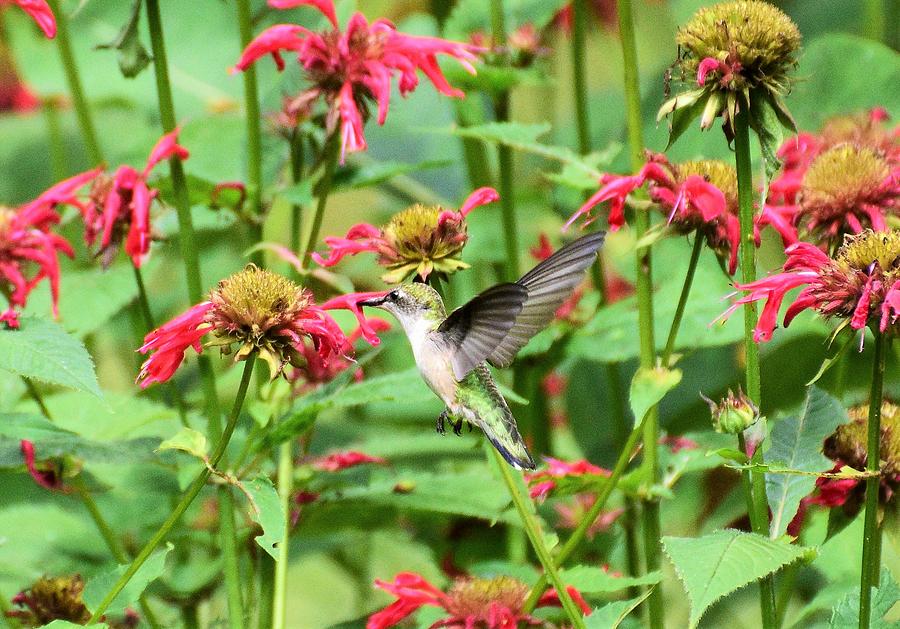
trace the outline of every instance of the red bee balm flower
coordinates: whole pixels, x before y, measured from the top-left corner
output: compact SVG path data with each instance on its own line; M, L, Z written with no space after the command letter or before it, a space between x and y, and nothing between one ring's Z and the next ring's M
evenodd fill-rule
M399 75L399 91L404 96L416 88L419 81L416 70L423 72L441 94L461 98L463 93L449 85L437 62L437 54L443 54L456 58L472 73L476 72L470 63L476 59L474 46L431 37L412 36L401 33L386 19L378 19L370 24L360 12L354 13L343 32L339 29L332 2L328 0L269 0L270 7L287 8L303 5L314 5L330 20L333 29L317 34L299 25L283 24L273 26L263 32L246 47L234 70L242 71L264 55L271 53L280 71L284 68L281 51L294 51L312 86L298 99L306 104L322 97L327 105L326 125L329 132L335 132L340 125L342 163L346 153L365 150L367 146L363 131L364 122L368 115L368 102L377 104L379 124L383 124L387 116L393 78Z
M366 629L386 629L395 626L422 607L431 606L442 608L449 616L433 624L431 628L446 627L457 629L468 629L478 627L489 629L505 629L517 627L522 623L533 624L544 624L540 620L522 611L530 589L528 585L510 577L502 576L489 579L465 577L456 580L447 593L438 589L418 574L405 572L396 575L392 582L375 580L376 586L396 596L397 600L384 609L370 616ZM548 590L538 602L538 607L561 606L556 590ZM567 592L587 616L592 610L577 590L569 585Z
M90 193L90 202L81 207L85 224L85 242L93 246L99 234L100 238L98 254L102 256L103 267L109 267L123 238L126 253L130 256L135 267L140 267L149 252L151 239L150 206L158 191L147 186L147 179L153 169L162 161L174 156L183 160L189 158L189 152L177 143L179 128L161 137L153 148L144 169L140 172L128 165L120 166L112 177L102 174L95 180Z
M710 246L720 257L728 259L729 274L736 269L739 240L739 229L736 174L732 166L718 160L705 160L671 164L663 154L649 153L647 164L634 176L606 174L601 178L602 187L567 221L566 228L583 216L588 215L584 225L588 225L597 218L589 216L591 210L600 203L610 201L610 210L608 220L611 230L615 231L625 224L624 206L628 195L648 182L650 197L668 217L669 223L680 233L686 234L696 231L705 236Z
M530 497L537 500L544 500L557 485L557 481L569 477L576 477L588 475L609 476L610 472L585 460L575 461L571 463L550 457L544 457L548 468L525 474L525 479L529 486Z
M13 328L18 328L17 308L24 307L32 290L46 277L50 283L53 312L57 316L60 272L58 258L59 251L72 258L73 250L65 239L50 230L61 219L55 210L58 204L79 205L75 192L96 175L98 171L89 171L63 181L47 190L35 200L17 209L0 207L0 294L8 300L8 309L0 315L0 321Z
M811 307L824 316L846 318L853 329L860 330L868 325L875 326L882 332L897 334L895 323L900 315L900 231L880 232L867 230L858 235L845 237L844 243L832 259L813 244L799 242L786 249L787 258L782 272L735 288L749 293L735 302L722 317L727 317L742 304L765 299L765 305L754 333L756 342L769 340L776 325L779 308L787 292L797 287L804 286L784 316L785 327L801 311Z
M17 5L30 15L48 38L54 38L57 30L55 18L46 0L0 0L0 5L12 3Z
M375 456L371 456L361 452L352 451L337 452L318 458L311 465L316 469L322 471L335 472L365 464L378 464L383 465L387 463L386 459Z
M836 250L845 234L856 234L868 227L881 232L886 229L888 218L900 213L900 129L890 131L883 123L886 118L885 110L877 109L865 114L830 119L819 136L803 133L783 144L778 154L784 159L784 170L771 184L765 210L773 219L773 225L788 244L798 240L798 233L828 251Z
M211 332L215 338L206 345L219 346L223 354L231 353L233 344L238 344L235 360L243 360L255 350L269 365L271 378L278 376L288 363L300 369L309 363L325 363L339 356L347 344L347 339L337 324L322 307L314 305L310 292L279 275L252 265L220 282L217 288L210 293L209 300L200 303L147 335L140 353L152 353L142 366L138 379L144 388L155 382L164 382L170 378L183 360L185 351L192 346L199 354L202 350L200 339ZM302 347L308 338L318 350L314 353L305 352Z
M397 214L381 229L369 224L358 224L350 228L345 237L327 237L323 240L330 249L327 258L317 253L312 254L313 259L324 267L334 266L346 256L371 251L379 254L379 263L390 270L381 277L386 283L396 284L416 276L424 281L434 270L444 276L469 267L458 258L468 239L465 217L473 208L496 201L500 197L493 188L484 187L476 190L465 200L458 211L448 211L439 206L415 205Z

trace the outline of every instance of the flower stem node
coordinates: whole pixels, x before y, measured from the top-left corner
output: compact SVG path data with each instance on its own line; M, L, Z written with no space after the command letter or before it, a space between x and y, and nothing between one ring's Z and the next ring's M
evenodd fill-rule
M724 399L717 403L708 398L701 396L709 405L712 417L713 428L716 432L728 434L741 434L760 420L759 410L750 398L745 395L739 388L736 395L730 389Z

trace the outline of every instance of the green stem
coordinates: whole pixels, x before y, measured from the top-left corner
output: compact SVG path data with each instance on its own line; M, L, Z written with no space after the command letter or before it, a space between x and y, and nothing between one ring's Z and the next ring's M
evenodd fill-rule
M59 0L48 0L49 5L56 19L57 30L56 39L60 56L76 115L90 161L94 164L100 164L103 160L102 154L91 112L85 98L68 31L68 15L61 9Z
M58 98L54 97L43 98L43 109L47 125L49 157L52 175L55 181L62 180L67 175L65 145L61 128L59 112L60 107Z
M667 368L674 351L678 333L692 285L699 258L705 241L705 236L698 231L695 234L695 239L690 258L687 272L683 284L672 323L664 350L662 355L661 362Z
M635 449L642 435L643 427L648 416L646 414L642 421L632 431L619 456L608 480L598 494L597 499L579 523L572 534L562 546L556 557L556 565L562 566L583 540L590 527L599 515L625 471L631 459ZM535 609L538 601L548 586L547 577L542 575L531 591L523 609L525 613L529 613Z
M284 523L283 540L279 545L278 558L275 564L275 572L271 629L282 629L286 628L287 574L289 562L289 549L291 496L293 491L294 459L293 440L288 440L279 446L279 460L278 465L277 488L283 511L287 516Z
M498 185L501 203L506 259L505 272L507 281L515 281L520 275L519 252L519 238L515 208L513 177L513 155L511 147L499 143L497 148L499 175ZM503 0L491 0L491 23L494 47L503 48L506 43L505 18ZM510 91L503 90L494 97L495 119L501 123L510 121Z
M864 26L864 36L881 43L885 43L886 24L887 24L885 12L885 0L865 0L863 8L863 16L862 23Z
M42 398L41 394L31 380L21 375L21 379L25 385L29 396L37 405L42 415L44 415L47 419L52 420L52 417Z
M267 553L259 553L259 565L257 570L259 577L259 605L257 613L257 629L264 629L272 625L274 617L273 601L274 597L275 568L276 564L274 559Z
M212 471L222 458L236 426L252 374L256 355L252 353L246 360L237 394L226 425L208 462L208 466L201 471L185 492L170 515L142 549L96 608L89 622L97 622L111 603L165 538L203 488Z
M587 13L586 0L572 0L571 4L573 21L571 36L572 71L573 75L573 90L579 153L584 156L591 151L591 145L588 105L588 97L585 68L585 48L587 24Z
M881 562L880 555L878 516L880 476L873 475L866 479L865 510L860 588L859 629L868 629L870 625L871 609L871 589L877 586ZM872 379L869 400L867 438L867 458L866 471L871 472L880 472L881 412L886 353L886 335L873 328L875 339Z
M556 590L566 614L576 629L585 629L583 615L569 594L562 580L552 557L544 542L542 531L533 511L533 505L528 504L522 492L523 488L521 478L515 479L511 469L496 449L489 445L485 445L492 453L496 464L506 485L532 547L544 569L544 573Z
M227 604L228 608L228 624L231 629L241 629L244 625L244 617L238 551L234 515L234 498L230 486L219 486L218 491L220 538L223 557L223 569L225 580Z
M299 131L295 131L291 141L290 150L290 165L292 180L295 183L300 182L303 176L304 158L303 136ZM291 219L290 248L292 252L297 253L300 246L303 218L303 209L302 205L296 204L292 204L291 209Z
M179 241L185 268L189 299L191 303L199 303L203 297L198 248L190 211L189 192L182 162L177 156L173 156L169 161L179 227ZM173 131L177 125L168 71L168 65L158 0L146 0L146 6L158 97L159 111L163 128L166 133ZM210 434L216 435L221 433L221 420L214 373L208 356L204 354L197 357L205 394L206 410Z
M777 626L779 629L783 626L789 604L794 592L800 566L799 562L787 566L783 569L781 578L779 582L776 607L777 613Z
M492 170L485 142L472 138L461 138L464 159L470 185L473 189L490 185L493 180ZM484 118L480 107L481 103L480 94L472 93L462 99L454 100L456 124L462 128L477 126L484 123Z
M754 194L749 135L749 115L745 107L736 115L734 145L737 176L741 242L740 249L742 281L745 285L756 280L756 249L754 239ZM756 301L743 304L745 331L744 340L747 395L761 408L760 364L758 347L753 337L758 317ZM741 475L748 497L748 505L752 528L756 534L768 535L768 508L764 474L760 472ZM774 628L777 623L774 578L770 575L760 581L760 602L763 627L767 629ZM761 457L761 448L757 448L752 459L757 462Z
M251 65L242 72L244 92L247 140L247 191L251 212L252 238L255 243L261 241L263 228L262 224L263 212L261 197L262 193L262 147L257 80L255 66ZM249 0L237 0L237 11L241 45L242 49L248 45L252 38L252 18ZM261 267L263 262L263 252L259 251L254 254L253 261Z
M75 490L91 517L116 562L121 565L127 563L128 559L124 549L121 543L101 513L92 496L82 484L74 484ZM144 617L148 625L153 629L160 629L161 625L147 600L146 595L142 593L138 600Z
M643 165L644 155L637 55L631 0L618 0L617 4L623 60L624 84L630 163L632 172L638 172ZM649 247L641 247L636 252L637 279L636 292L638 307L640 359L640 368L653 368L655 361L655 346L653 328L652 269L651 251ZM660 568L660 538L659 504L657 498L644 499L642 518L644 538L645 568L649 573ZM659 475L657 453L659 431L657 407L652 407L644 423L643 465L646 471L646 477L651 485L657 482ZM664 627L663 592L661 586L653 587L647 600L649 623L652 629ZM649 228L649 213L638 211L634 216L635 237L639 240Z
M138 291L138 307L141 313L146 331L149 332L156 329L155 321L149 303L148 295L146 289L141 269L132 265L136 284ZM172 383L166 383L164 386L167 394L171 395L178 413L181 424L186 427L190 427L187 416L186 407L180 389ZM145 335L139 335L142 341Z
M318 186L316 209L308 238L303 252L299 259L304 268L311 253L317 244L323 221L328 197L330 193L333 176L336 168L340 146L339 134L335 133L326 139L322 159L324 171Z
M181 615L183 627L185 629L199 629L198 605L194 602L188 604L181 609Z

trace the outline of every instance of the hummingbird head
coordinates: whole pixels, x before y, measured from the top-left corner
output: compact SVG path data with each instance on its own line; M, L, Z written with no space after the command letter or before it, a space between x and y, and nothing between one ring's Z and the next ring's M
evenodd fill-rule
M382 296L360 302L362 306L377 307L393 314L405 329L425 321L432 321L437 324L447 316L441 297L433 288L423 283L409 283L401 285Z

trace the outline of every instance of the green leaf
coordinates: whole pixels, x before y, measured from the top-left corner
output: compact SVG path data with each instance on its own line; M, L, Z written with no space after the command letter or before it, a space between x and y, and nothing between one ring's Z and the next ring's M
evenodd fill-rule
M561 570L560 575L565 583L574 587L584 593L610 593L637 586L653 585L661 581L662 577L660 572L656 571L637 577L615 576L600 568L582 565L578 565L572 568Z
M96 46L97 49L114 49L118 51L118 64L123 75L127 78L134 78L149 64L152 58L142 44L139 37L139 28L142 0L133 0L131 12L128 20L124 25L114 40L108 43Z
M182 427L174 436L161 442L156 449L157 453L168 450L176 450L184 452L204 461L208 455L207 441L205 435L196 430L186 427Z
M127 607L134 606L148 585L164 572L166 556L174 547L171 543L167 543L166 548L153 553L137 571L108 607L105 613L110 614L121 613ZM87 581L82 596L85 605L90 611L95 609L129 566L121 565L114 569L98 575Z
M279 191L278 195L290 204L301 206L306 206L311 204L315 198L313 187L313 180L308 177Z
M658 403L671 390L681 381L682 373L679 369L665 369L661 367L654 368L639 368L635 374L630 385L629 400L634 419L636 424L640 423L647 411Z
M693 120L701 116L706 105L705 99L701 98L704 94L704 90L700 89L687 92L677 95L665 103L660 109L657 116L658 121L671 113L671 119L669 129L669 135L666 147L667 151L689 127Z
M689 598L691 607L689 627L693 629L709 606L725 596L744 586L760 579L798 560L809 561L817 555L815 549L796 546L780 540L772 540L760 535L732 530L723 530L697 538L663 537L662 542L665 553L672 562Z
M41 416L21 413L0 414L0 468L17 468L23 465L23 461L20 446L21 440L30 440L34 445L38 459L60 457L68 455L80 459L106 463L129 463L156 459L150 453L158 441L154 439L140 439L103 443L83 438L75 433L57 426Z
M769 98L755 90L751 94L750 113L750 126L755 132L759 141L762 155L765 163L766 178L769 182L781 167L781 161L776 154L784 139L782 120Z
M388 182L395 177L402 175L407 175L427 170L445 167L453 163L447 160L431 160L418 163L410 163L395 161L373 161L365 163L341 173L341 177L335 179L336 185L344 186L354 189L358 189L377 185Z
M87 392L102 397L91 357L81 342L53 322L29 317L21 317L18 330L0 329L0 368L22 376Z
M402 372L368 378L360 382L347 385L352 375L351 370L347 370L339 379L320 389L299 399L267 436L263 444L274 445L301 433L310 427L320 412L327 409L352 407L374 402L382 402L401 401L409 403L430 399L432 394L423 381L417 369L413 368Z
M418 471L413 472L401 470L390 472L383 470L373 470L373 478L369 485L344 488L338 492L322 494L321 501L362 501L372 504L410 510L468 516L491 521L499 519L511 499L504 485L484 468L457 473L434 473Z
M277 547L283 540L286 516L276 489L269 478L261 476L244 485L250 499L250 518L262 528L263 534L256 537L256 541L273 559L277 559L278 551Z
M65 620L61 620L57 619L47 624L41 626L41 629L79 629L85 625L79 623L75 623ZM97 629L108 629L109 625L101 622L102 623L93 623L87 626Z
M882 566L880 573L880 586L873 589L871 603L871 620L869 625L871 629L897 629L900 625L900 620L886 620L885 616L900 599L900 588L887 567ZM852 588L847 595L836 604L832 611L832 615L829 625L829 629L857 629L859 621L859 588Z
M559 10L565 5L567 0L506 0L503 4L506 30L510 32L525 24L531 24L538 32L549 24ZM491 27L490 4L480 0L458 0L446 21L445 28L445 37L466 41L471 33L479 31L489 32Z
M774 422L770 437L770 447L764 456L765 463L808 472L825 472L833 466L833 462L822 454L823 441L841 424L849 421L846 412L838 400L819 389L811 387L799 415L785 418ZM770 537L776 539L785 533L788 525L796 513L801 499L814 490L816 478L812 476L791 475L768 473L766 477L766 487L771 514Z
M810 386L814 384L833 366L839 361L851 344L855 336L855 332L850 325L850 320L846 319L830 334L827 344L828 350L820 368L816 374L805 386Z
M590 616L584 618L586 629L617 629L627 616L633 612L651 593L653 589L649 589L639 596L632 599L611 602L599 609L594 609Z

